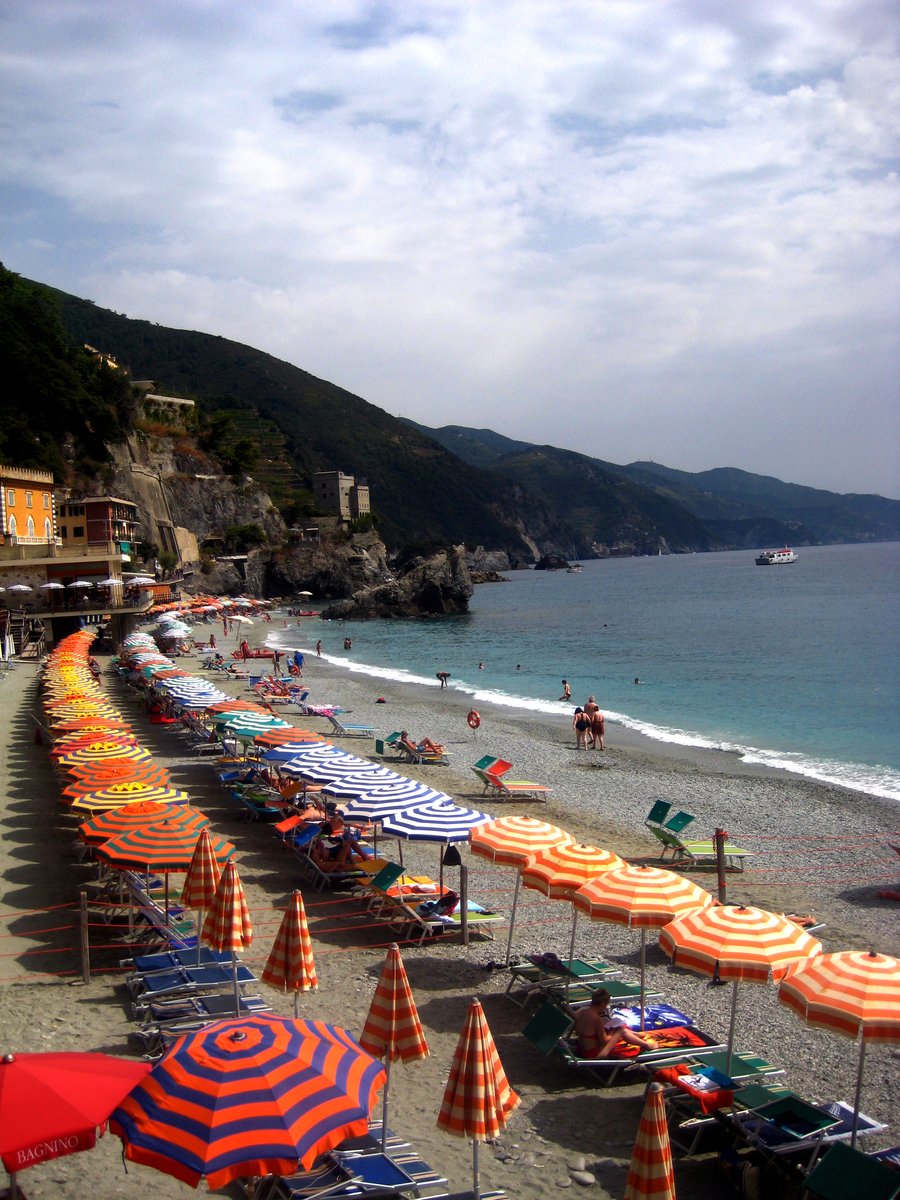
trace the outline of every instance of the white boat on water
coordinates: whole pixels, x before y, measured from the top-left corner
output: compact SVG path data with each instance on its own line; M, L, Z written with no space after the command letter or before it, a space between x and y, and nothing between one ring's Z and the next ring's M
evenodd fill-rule
M756 565L764 566L771 565L779 565L793 563L797 561L798 556L792 549L786 547L776 550L767 550L762 552L755 560Z

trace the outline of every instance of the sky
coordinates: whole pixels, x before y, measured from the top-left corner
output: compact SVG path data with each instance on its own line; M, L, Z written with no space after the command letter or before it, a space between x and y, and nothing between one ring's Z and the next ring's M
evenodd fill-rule
M213 333L257 347L346 388L386 411L434 427L460 423L621 463L647 458L691 472L727 465L841 492L876 492L898 498L898 145L900 86L896 0L221 0L0 0L0 259L7 268L137 319Z

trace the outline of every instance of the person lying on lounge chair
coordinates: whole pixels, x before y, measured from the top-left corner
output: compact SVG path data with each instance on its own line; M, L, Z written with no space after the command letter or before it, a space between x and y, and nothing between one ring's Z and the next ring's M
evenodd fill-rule
M359 850L353 829L345 828L343 832L336 837L328 834L320 834L313 843L310 850L311 857L323 871L340 870L366 860L366 856Z
M399 742L411 753L428 754L439 756L444 753L444 745L435 743L427 736L415 744L406 730L401 731Z
M578 1010L575 1019L575 1027L579 1057L586 1059L606 1058L622 1041L638 1046L643 1050L656 1049L654 1043L629 1030L624 1022L612 1015L609 1010L610 994L603 988L594 992L589 1005Z

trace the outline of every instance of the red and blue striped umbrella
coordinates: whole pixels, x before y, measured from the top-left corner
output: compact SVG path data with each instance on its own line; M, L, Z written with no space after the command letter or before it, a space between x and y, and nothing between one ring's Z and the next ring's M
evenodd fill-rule
M182 1037L169 1048L150 1074L111 1115L110 1128L122 1139L126 1158L149 1165L195 1187L204 1178L210 1190L219 1190L238 1177L286 1176L311 1166L315 1158L347 1138L367 1133L369 1117L385 1079L384 1069L345 1029L319 1022L264 1015L219 1021Z

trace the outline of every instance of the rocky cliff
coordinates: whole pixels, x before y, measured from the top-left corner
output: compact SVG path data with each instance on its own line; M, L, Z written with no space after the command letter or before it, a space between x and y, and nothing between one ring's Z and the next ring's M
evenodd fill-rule
M348 598L327 606L322 615L328 619L343 618L361 619L392 616L411 617L442 615L465 612L474 590L464 547L458 546L428 556L415 558L405 565L401 572L384 580L358 589Z

